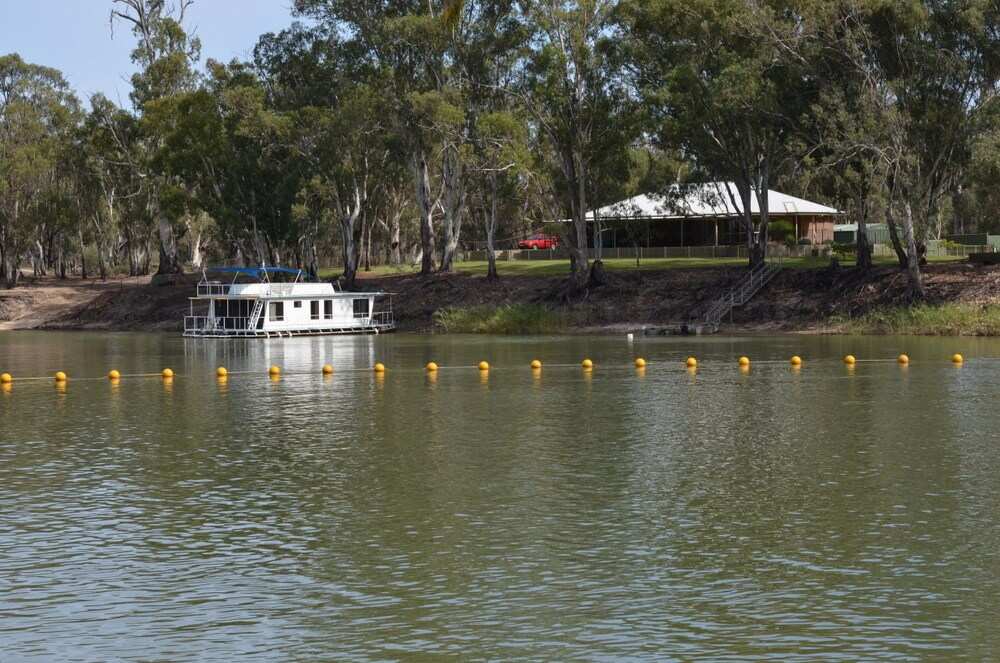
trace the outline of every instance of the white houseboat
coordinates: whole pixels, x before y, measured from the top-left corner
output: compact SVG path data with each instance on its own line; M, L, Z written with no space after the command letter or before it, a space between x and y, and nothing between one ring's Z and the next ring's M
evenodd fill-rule
M231 277L224 280L210 280L205 272L197 286L196 296L190 298L190 315L184 318L184 337L265 337L305 335L377 333L394 330L394 323L389 294L382 292L347 292L337 290L332 283L305 282L302 270L274 267L247 268L226 267L210 269L210 273Z

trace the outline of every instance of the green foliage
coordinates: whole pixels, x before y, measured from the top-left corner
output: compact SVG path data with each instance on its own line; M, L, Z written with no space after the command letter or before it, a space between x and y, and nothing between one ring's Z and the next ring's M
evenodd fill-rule
M494 306L485 305L466 308L450 307L437 310L433 317L436 328L447 333L473 333L519 335L556 333L565 329L568 325L566 314L554 311L539 305L523 304Z
M782 219L770 223L768 229L769 235L772 240L777 242L786 243L790 240L794 244L795 236L795 225L790 221Z
M1000 305L946 304L925 304L908 307L899 307L873 311L856 318L835 318L830 321L848 333L859 334L922 335L950 335L995 336L1000 335Z

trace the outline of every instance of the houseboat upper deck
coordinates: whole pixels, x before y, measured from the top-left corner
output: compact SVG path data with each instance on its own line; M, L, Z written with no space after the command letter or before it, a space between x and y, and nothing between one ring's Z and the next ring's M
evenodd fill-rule
M184 319L184 335L191 337L266 337L304 335L378 333L395 329L389 294L384 292L347 292L337 290L332 283L306 281L301 270L277 267L223 267L206 270L197 286L196 296L190 298L190 315ZM209 278L208 273L227 278Z

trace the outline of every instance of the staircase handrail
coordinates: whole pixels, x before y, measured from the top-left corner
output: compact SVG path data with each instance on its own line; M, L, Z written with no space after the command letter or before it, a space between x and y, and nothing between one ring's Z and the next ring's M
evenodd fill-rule
M741 306L751 299L776 274L781 270L782 266L779 259L779 263L765 262L752 268L744 281L711 304L705 314L705 320L707 324L717 328L725 314L737 306Z

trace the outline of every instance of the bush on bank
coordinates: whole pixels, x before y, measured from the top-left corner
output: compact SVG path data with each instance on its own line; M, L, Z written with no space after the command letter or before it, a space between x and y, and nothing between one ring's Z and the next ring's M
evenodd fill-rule
M955 304L923 304L910 307L897 307L869 312L856 318L837 318L832 321L845 332L855 334L937 335L1000 336L1000 305Z
M528 304L514 304L499 306L484 305L469 307L448 307L437 310L434 314L434 323L437 330L448 333L471 333L494 334L537 334L554 333L564 330L569 324L566 314L556 312L543 306Z

